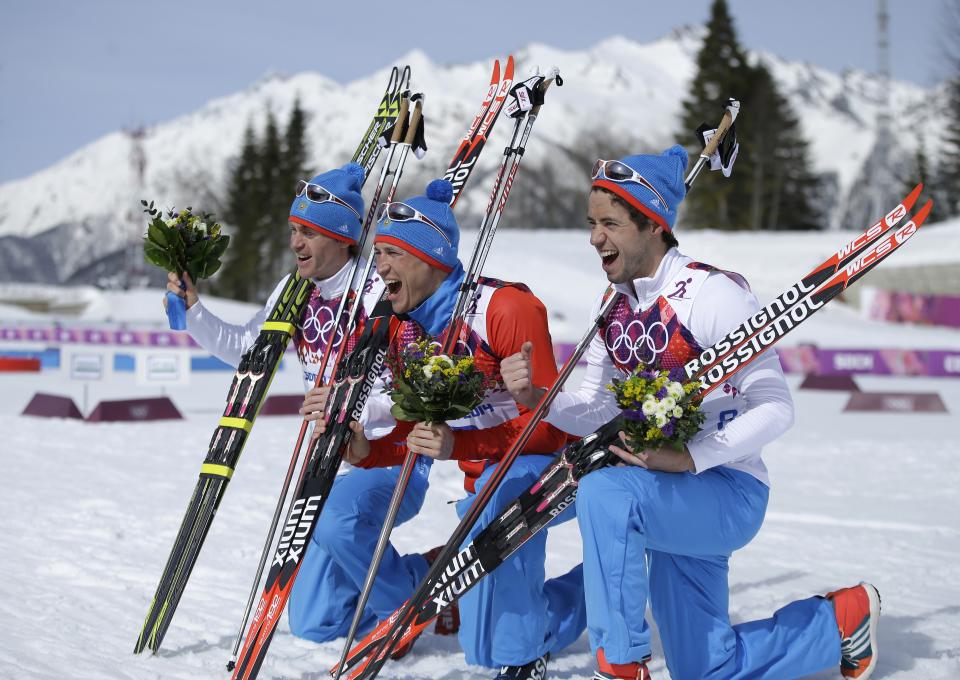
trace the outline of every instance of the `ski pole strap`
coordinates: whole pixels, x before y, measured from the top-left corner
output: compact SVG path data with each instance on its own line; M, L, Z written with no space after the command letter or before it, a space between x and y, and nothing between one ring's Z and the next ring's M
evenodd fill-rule
M292 336L295 331L295 324L288 322L268 321L263 324L262 329L264 331L277 331L285 333Z
M253 425L252 421L242 418L231 417L225 416L220 419L219 425L223 427L227 427L244 430L248 433L251 431Z
M206 463L202 465L200 475L208 475L225 478L226 479L231 479L234 472L233 468L225 465L213 464Z

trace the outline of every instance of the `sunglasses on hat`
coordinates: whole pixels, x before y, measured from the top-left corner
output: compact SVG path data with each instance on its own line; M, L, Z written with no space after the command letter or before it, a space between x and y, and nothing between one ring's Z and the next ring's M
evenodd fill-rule
M451 241L443 230L435 223L418 210L402 202L392 202L388 203L381 203L376 214L376 221L379 222L385 219L398 222L419 221L424 223L431 227L439 233L449 246L452 246Z
M331 202L348 208L358 219L362 219L359 213L345 201L318 184L309 183L304 180L298 180L295 189L295 196L299 196L303 195L310 201L314 203L320 203Z
M636 171L619 160L597 160L592 171L592 179L605 179L619 183L626 182L632 182L637 183L651 191L660 201L667 210L671 209L660 193L652 184Z

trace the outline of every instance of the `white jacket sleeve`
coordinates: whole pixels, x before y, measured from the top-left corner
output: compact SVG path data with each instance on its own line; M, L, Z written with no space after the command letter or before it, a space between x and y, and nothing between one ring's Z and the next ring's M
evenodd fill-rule
M740 398L743 409L720 429L707 427L687 445L698 473L713 467L757 455L761 448L783 434L792 426L794 419L793 402L776 353L771 348L727 381ZM753 294L742 289L723 275L717 274L709 277L697 295L691 315L691 332L704 347L712 345L758 310L760 306ZM712 394L704 402L704 410L709 411Z
M239 364L242 354L253 344L268 314L287 279L285 276L277 286L263 308L245 324L231 324L224 321L208 310L200 300L186 311L187 332L201 347L226 363L236 368Z
M602 330L591 341L586 352L587 368L583 379L578 389L574 392L562 392L557 394L545 420L565 432L578 436L584 436L593 432L621 413L613 394L605 388L618 373L609 358L603 341ZM591 313L591 319L595 319L602 307L602 295L595 303Z

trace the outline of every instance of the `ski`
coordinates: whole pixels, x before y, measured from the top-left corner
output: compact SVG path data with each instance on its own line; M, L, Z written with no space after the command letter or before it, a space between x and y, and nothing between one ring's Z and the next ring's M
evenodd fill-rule
M713 366L724 356L749 340L772 319L785 312L788 308L807 296L831 276L859 257L862 253L902 220L914 206L923 187L919 183L899 204L861 234L838 250L796 283L743 323L732 330L723 338L685 365L687 376L691 377Z
M455 205L494 126L513 83L514 71L514 60L512 55L508 57L502 80L499 77L500 67L498 59L495 63L490 85L479 112L470 125L467 132L462 139L443 178L451 182L453 186L453 195L451 206Z
M352 649L343 666L351 680L373 678L380 667L373 664L391 649L404 645L417 637L442 611L505 560L575 501L579 481L584 475L620 460L605 448L617 439L622 426L621 418L617 417L586 437L565 447L532 486L511 504L467 545L442 563L438 562L410 600L380 624ZM910 221L892 233L888 233L915 203L920 190L919 186L881 221L872 226L803 279L818 278L817 283L743 342L723 351L720 345L729 342L727 336L712 347L717 360L688 376L701 379L701 399L755 359L799 324L876 266L913 236L929 215L932 204L929 200ZM796 285L776 299L785 298ZM330 675L341 672L336 666Z
M396 67L392 68L386 89L371 122L351 160L364 168L365 176L369 176L377 157L379 150L378 140L386 127L398 119L401 94L409 84L410 74L410 66L405 66L402 72Z
M158 651L185 588L216 512L266 394L313 287L313 283L294 273L288 279L254 344L242 357L228 392L227 405L210 442L197 485L191 498L134 648L134 653L140 653L147 647L154 653ZM401 85L409 78L409 67L402 72L394 66L380 104L353 158L373 166L381 148L375 142L383 128L390 124L398 115ZM367 143L375 130L374 144Z
M184 517L134 649L137 654L148 646L154 653L158 650L189 577L214 515L226 489L265 395L313 287L313 283L295 274L289 277L254 344L242 357L228 392L227 405L211 439L206 457L201 467L200 476Z
M329 399L330 425L323 434L312 442L297 489L270 566L262 596L252 619L232 677L246 680L257 677L300 566L300 560L307 546L339 467L343 451L351 435L348 425L350 421L359 419L365 403L384 365L389 341L389 330L392 309L384 293L353 350L339 364Z

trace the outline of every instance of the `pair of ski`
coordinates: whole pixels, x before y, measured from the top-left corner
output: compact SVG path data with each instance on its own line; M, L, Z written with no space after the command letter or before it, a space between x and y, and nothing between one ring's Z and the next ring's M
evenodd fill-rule
M472 542L445 560L442 552L412 598L353 648L344 662L330 671L332 675L348 672L349 679L374 677L392 650L413 641L443 611L575 502L579 480L586 474L619 461L606 447L617 440L623 426L620 416L579 441L566 446L532 486L498 515ZM734 375L804 320L828 303L909 240L924 223L933 204L929 200L905 225L897 227L915 205L923 186L917 186L904 200L879 221L836 252L783 293L685 366L688 378L701 380L700 399ZM581 342L556 382L563 382L617 298L610 295L593 326ZM461 523L448 547L459 536L466 536Z
M312 442L295 490L289 512L266 578L256 611L251 620L241 649L228 664L234 678L248 680L257 676L296 578L303 555L332 486L351 435L349 423L359 418L366 400L382 370L389 342L389 332L392 310L384 292L354 348L344 356L345 342L341 345L325 413L326 430ZM511 56L501 80L499 60L495 63L490 85L481 107L456 151L446 174L452 176L455 189L451 205L455 202L472 171L498 116L512 84L514 64ZM358 304L356 300L346 328L352 328ZM367 226L379 200L379 186L377 196L372 203ZM380 180L382 185L389 167L389 157ZM396 187L395 181L386 201L392 200ZM371 257L364 278L369 277Z
M219 505L285 350L295 330L314 284L294 273L288 279L253 345L243 355L228 392L226 407L213 435L196 485L134 648L136 654L148 647L154 654L158 651L178 605ZM404 83L409 81L409 67L402 71L394 67L383 97L352 159L370 171L380 151L377 140L383 130L397 118Z

